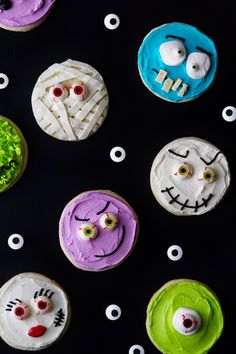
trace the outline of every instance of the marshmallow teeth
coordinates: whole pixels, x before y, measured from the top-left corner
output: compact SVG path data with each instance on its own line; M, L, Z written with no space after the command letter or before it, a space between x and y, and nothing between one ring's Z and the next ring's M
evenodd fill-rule
M185 83L182 83L182 80L179 78L175 81L170 78L167 77L168 73L164 70L160 70L158 73L156 78L155 81L161 84L163 84L162 86L162 90L168 93L171 90L176 91L180 88L178 95L179 97L183 97L187 91L188 87Z

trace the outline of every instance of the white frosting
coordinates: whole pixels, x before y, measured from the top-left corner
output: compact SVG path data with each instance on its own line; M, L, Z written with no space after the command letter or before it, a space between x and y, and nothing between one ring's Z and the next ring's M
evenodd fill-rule
M108 108L108 93L103 80L101 76L94 68L87 64L72 60L68 60L60 64L55 64L50 67L39 77L32 94L32 106L34 115L40 127L48 134L58 139L63 140L72 141L83 140L97 131L103 122L107 114ZM82 84L86 89L86 96L79 98L72 92L71 87L78 82ZM52 93L53 87L57 87L61 84L64 88L63 95L60 99L56 99Z
M0 334L3 340L7 342L11 346L18 349L27 350L38 350L48 346L60 337L67 326L69 318L68 300L63 290L54 282L42 275L35 273L23 273L14 277L4 284L0 291ZM42 288L44 289L43 296L48 288L49 290L46 296L47 298L53 292L52 296L50 298L51 305L47 311L37 311L35 307L35 302L39 300L34 298L35 293L39 293ZM23 305L29 306L28 315L27 317L19 321L14 314L14 307L21 303L17 301L21 300ZM39 325L45 327L46 329L45 333L37 338L29 336L28 332L30 329ZM64 316L60 325L55 326L55 320L58 324L57 318L58 318L57 312L61 310ZM18 304L16 305L12 304L12 308L10 301Z
M186 66L186 71L190 78L195 79L201 79L206 76L209 70L211 64L209 56L207 54L198 52L193 52L188 56Z
M151 186L154 196L161 205L170 212L177 215L199 215L205 213L215 207L224 195L230 183L230 173L228 164L224 155L214 146L208 142L194 137L187 137L178 139L166 145L158 154L154 160L151 170ZM215 177L211 184L203 178L204 172L209 168L214 171ZM179 174L178 168L185 163L191 167L191 175L188 174L183 176ZM177 156L168 150L176 153L185 156L183 157ZM205 164L213 160L215 158L214 162L208 166ZM203 158L205 162L201 160Z
M160 47L160 54L163 61L166 65L173 66L181 65L182 64L186 57L186 51L185 47L182 42L174 40L175 41L170 41L163 43Z
M194 310L187 308L179 308L174 314L172 322L175 329L180 333L185 336L189 336L192 335L198 331L201 325L201 318L199 314Z

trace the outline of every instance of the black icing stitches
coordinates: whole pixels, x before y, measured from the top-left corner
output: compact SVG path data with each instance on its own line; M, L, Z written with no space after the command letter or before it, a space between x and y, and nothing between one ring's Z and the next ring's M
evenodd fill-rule
M55 316L55 318L54 323L55 327L62 326L63 322L64 324L65 319L65 315L61 307L57 312Z

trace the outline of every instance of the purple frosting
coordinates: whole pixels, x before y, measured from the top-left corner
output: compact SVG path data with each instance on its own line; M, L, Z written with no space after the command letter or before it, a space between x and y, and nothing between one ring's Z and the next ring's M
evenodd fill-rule
M137 234L138 221L132 209L125 203L108 191L91 191L79 195L67 204L61 216L59 228L61 246L69 260L76 266L85 270L103 270L117 265L127 257L133 248ZM79 235L79 229L85 221L78 221L77 218L90 220L88 222L96 225L98 229L98 233L95 239L89 240L81 239ZM105 212L109 212L115 214L118 220L117 227L113 230L104 230L100 225L100 219L103 214L98 212L104 209L107 204Z
M7 27L19 28L33 25L42 19L48 12L51 8L55 2L55 0L11 0L11 5L10 9L3 11L0 10L0 24Z

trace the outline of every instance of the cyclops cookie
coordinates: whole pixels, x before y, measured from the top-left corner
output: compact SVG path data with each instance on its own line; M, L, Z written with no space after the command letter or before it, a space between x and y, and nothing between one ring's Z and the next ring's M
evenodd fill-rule
M163 25L152 30L144 39L138 53L138 67L141 78L147 88L156 95L168 101L175 102L183 102L191 100L197 97L209 88L213 81L216 73L217 65L217 52L213 41L195 27L182 23L175 22Z
M67 204L61 216L59 228L60 242L62 248L65 254L72 263L77 267L84 270L93 271L97 271L106 270L116 266L126 259L133 249L135 245L138 233L138 220L136 214L126 201L116 194L110 191L97 190L82 193Z
M56 0L0 0L0 27L8 30L15 31L21 31L23 32L28 31L36 27L41 24L50 12Z
M167 283L154 294L149 303L147 310L146 326L149 337L153 344L159 349L161 353L167 354L174 354L178 353L185 354L200 354L207 353L219 338L223 332L224 320L221 306L215 294L205 285L196 281L187 279L178 279Z
M6 190L14 184L21 176L26 166L27 160L27 146L24 138L19 128L11 121L5 117L0 116L0 193Z
M70 317L70 309L67 296L62 288L56 283L43 275L35 273L23 273L17 275L4 284L0 291L0 335L5 342L14 348L24 350L40 350L52 344L62 336L67 328Z
M68 60L60 64L55 64L50 67L39 77L32 94L32 104L33 112L38 124L45 132L53 137L61 140L72 141L84 140L97 131L102 124L107 114L108 108L108 93L102 77L94 68L87 64L72 60Z
M200 215L205 213L212 209L217 205L224 195L230 184L230 173L228 163L222 152L210 143L201 139L193 137L187 137L175 140L165 146L157 155L152 165L150 179L152 191L157 201L168 211L176 215Z

